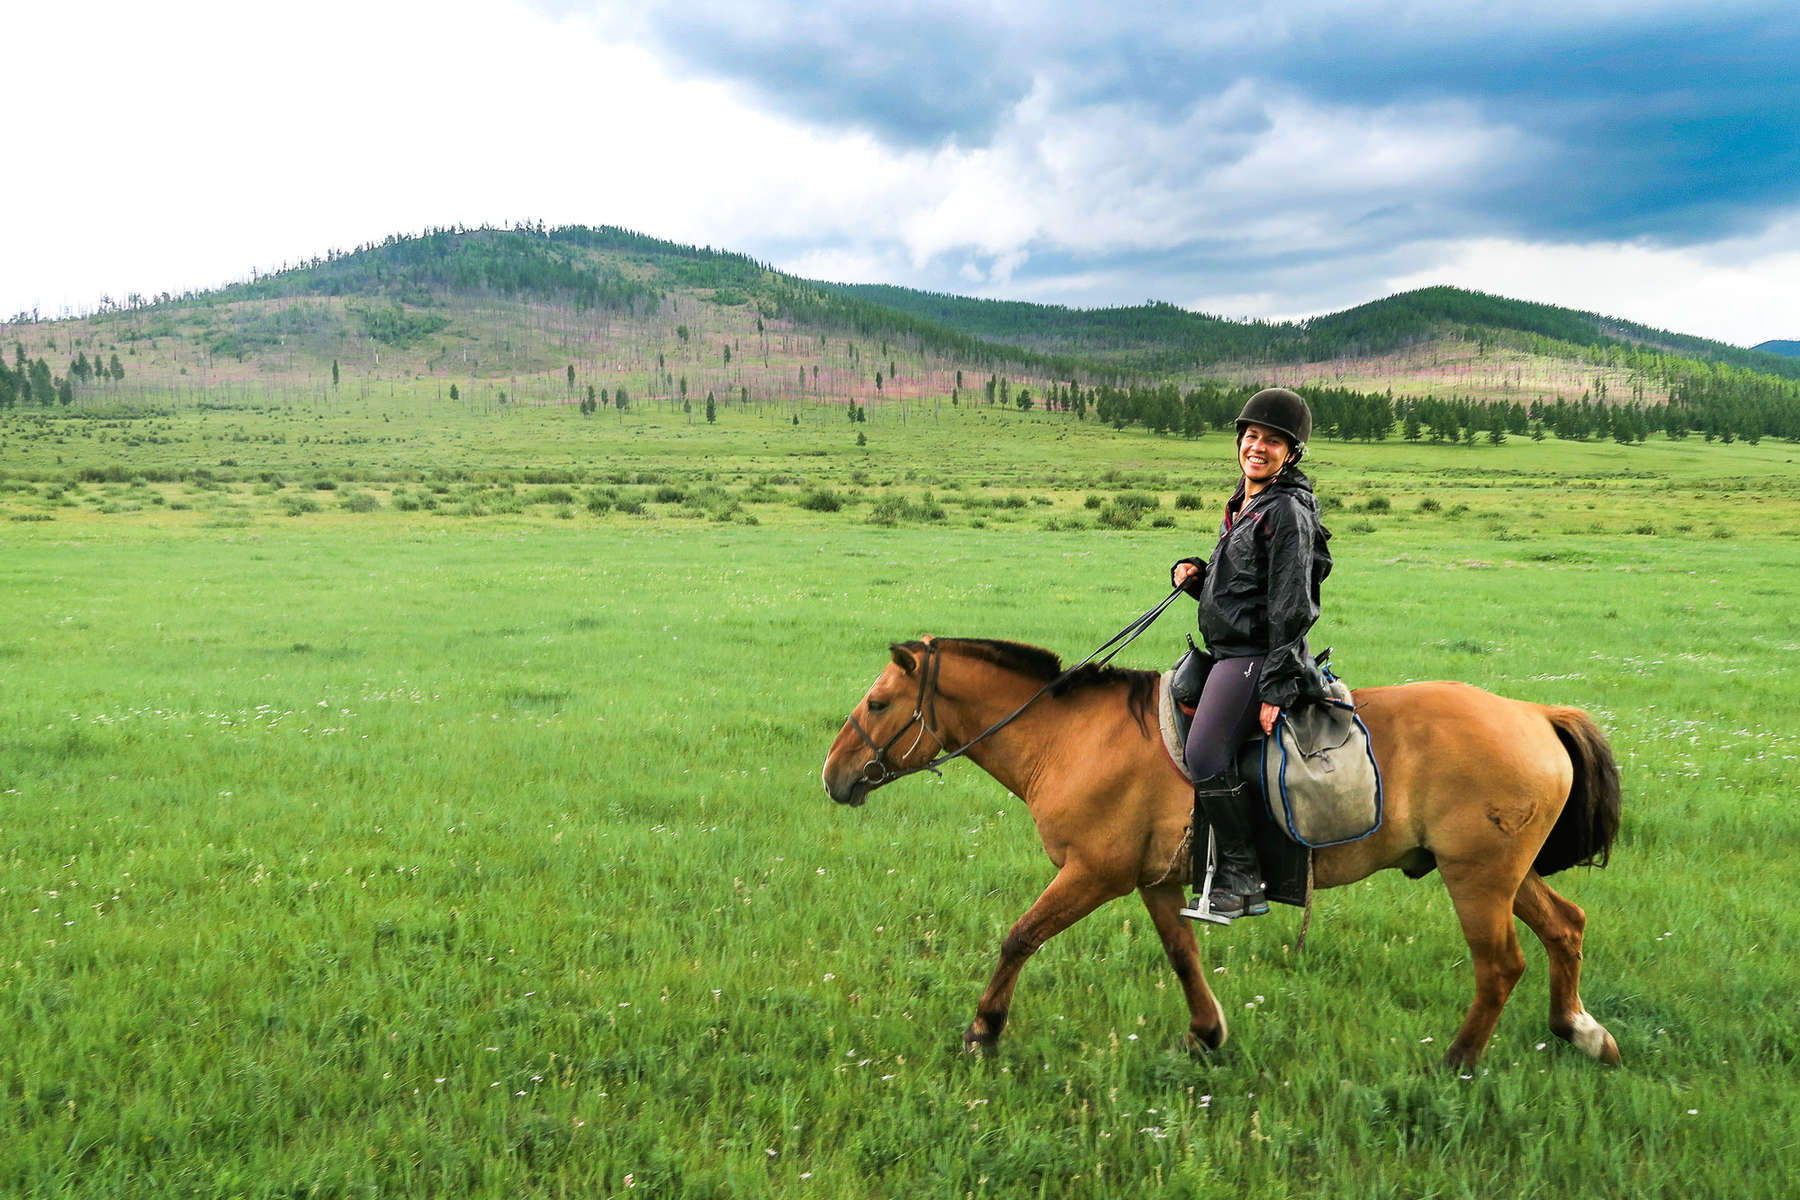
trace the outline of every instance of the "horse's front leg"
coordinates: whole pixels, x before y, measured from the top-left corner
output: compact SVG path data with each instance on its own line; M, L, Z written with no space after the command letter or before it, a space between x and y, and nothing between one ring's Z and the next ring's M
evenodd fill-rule
M994 1050L1009 1014L1012 995L1023 965L1044 943L1103 904L1130 889L1105 882L1070 859L1028 911L1016 921L1003 940L999 962L977 1006L977 1014L963 1036L965 1048L972 1053L988 1054Z
M1165 881L1138 889L1156 929L1167 957L1182 987L1190 1012L1190 1026L1185 1041L1190 1050L1216 1051L1224 1044L1228 1032L1223 1012L1207 984L1199 959L1197 941L1191 925L1178 914L1185 898L1180 881Z

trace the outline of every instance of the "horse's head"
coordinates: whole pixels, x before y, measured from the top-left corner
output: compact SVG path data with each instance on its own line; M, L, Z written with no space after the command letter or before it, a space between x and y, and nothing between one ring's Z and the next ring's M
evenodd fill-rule
M918 643L890 645L891 659L850 714L828 752L822 771L824 788L834 801L853 806L862 805L871 791L931 761L942 747L936 733L932 703L935 693L936 664L941 657L927 637Z

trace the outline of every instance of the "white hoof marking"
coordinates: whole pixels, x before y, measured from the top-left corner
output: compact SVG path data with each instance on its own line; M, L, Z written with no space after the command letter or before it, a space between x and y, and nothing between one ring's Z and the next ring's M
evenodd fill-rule
M1604 1052L1608 1036L1606 1030L1585 1011L1575 1015L1569 1041L1578 1049L1591 1058L1600 1058Z

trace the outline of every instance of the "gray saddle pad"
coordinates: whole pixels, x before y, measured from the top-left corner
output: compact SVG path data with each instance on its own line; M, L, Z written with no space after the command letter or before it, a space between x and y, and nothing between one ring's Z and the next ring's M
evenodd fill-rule
M1284 713L1262 747L1262 785L1269 812L1296 842L1315 848L1363 839L1380 827L1382 812L1381 780L1366 727L1357 715L1347 687L1334 677L1328 681L1332 697L1324 702L1305 704Z

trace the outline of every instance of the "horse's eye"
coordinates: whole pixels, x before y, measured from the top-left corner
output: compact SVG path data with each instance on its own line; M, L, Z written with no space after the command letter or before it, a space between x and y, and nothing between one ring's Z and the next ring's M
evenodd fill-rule
M885 700L880 700L870 699L867 703L868 712L875 713L883 711L889 706L889 702Z

